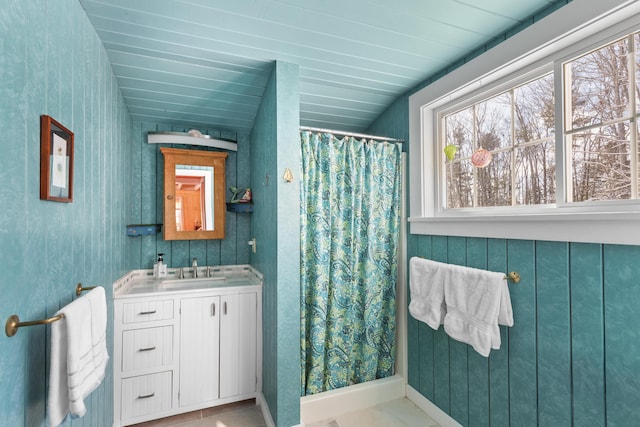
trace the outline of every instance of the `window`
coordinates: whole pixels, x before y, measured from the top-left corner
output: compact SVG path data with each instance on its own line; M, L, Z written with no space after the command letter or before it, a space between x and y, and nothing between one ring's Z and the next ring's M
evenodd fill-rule
M638 51L640 35L635 33L586 54L564 65L564 85L565 107L564 114L566 147L569 154L570 176L566 183L568 202L575 202L605 200L625 200L638 198L638 158L636 117L638 116L637 101Z
M409 97L410 125L410 215L411 233L612 243L640 243L640 155L638 145L640 109L640 5L628 2L614 10L586 1L575 0L464 66Z
M564 184L565 203L638 199L638 161L637 132L632 125L637 114L637 82L640 34L636 33L607 44L563 64L561 82L565 109L561 109L568 168L567 178L556 181L554 77L551 73L473 103L451 113L442 110L439 139L445 164L445 209L556 204L556 183ZM472 154L483 153L490 161L485 167L473 166ZM456 154L446 159L444 147L454 150Z
M547 74L534 80L470 105L462 110L443 115L440 137L442 147L454 147L456 154L445 160L446 202L447 209L461 208L548 204L555 203L555 159L553 75ZM490 161L486 166L474 167L471 155L485 150Z

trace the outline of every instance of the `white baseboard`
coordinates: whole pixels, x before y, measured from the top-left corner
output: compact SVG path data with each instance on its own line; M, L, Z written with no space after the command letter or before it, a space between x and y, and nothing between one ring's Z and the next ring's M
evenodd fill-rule
M260 406L263 417L265 421L267 427L275 427L275 424L272 417L268 406L266 402L262 393L259 393L256 399L257 404Z
M405 389L405 383L403 377L395 376L333 390L300 398L300 405L301 423L304 425L346 413L359 410L392 400L404 397Z
M410 386L406 385L406 397L440 425L442 427L464 427L452 418L433 403Z

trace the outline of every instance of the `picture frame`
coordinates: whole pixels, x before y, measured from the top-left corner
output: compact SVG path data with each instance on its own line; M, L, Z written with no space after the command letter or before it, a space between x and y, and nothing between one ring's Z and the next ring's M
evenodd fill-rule
M69 203L73 201L73 164L74 142L74 133L48 115L41 115L40 128L41 145L40 150L40 199L45 200Z

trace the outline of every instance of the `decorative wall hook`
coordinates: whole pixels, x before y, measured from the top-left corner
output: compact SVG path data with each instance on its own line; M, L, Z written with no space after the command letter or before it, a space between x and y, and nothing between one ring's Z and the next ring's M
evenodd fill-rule
M292 182L293 180L293 176L292 172L289 168L285 168L285 170L283 176L283 180L288 183Z

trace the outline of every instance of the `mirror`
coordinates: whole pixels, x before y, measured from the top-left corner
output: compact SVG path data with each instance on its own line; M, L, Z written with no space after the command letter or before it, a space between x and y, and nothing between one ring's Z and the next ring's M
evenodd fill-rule
M160 148L164 158L164 240L175 240L223 239L225 226L225 161L227 153L207 151L164 148Z

